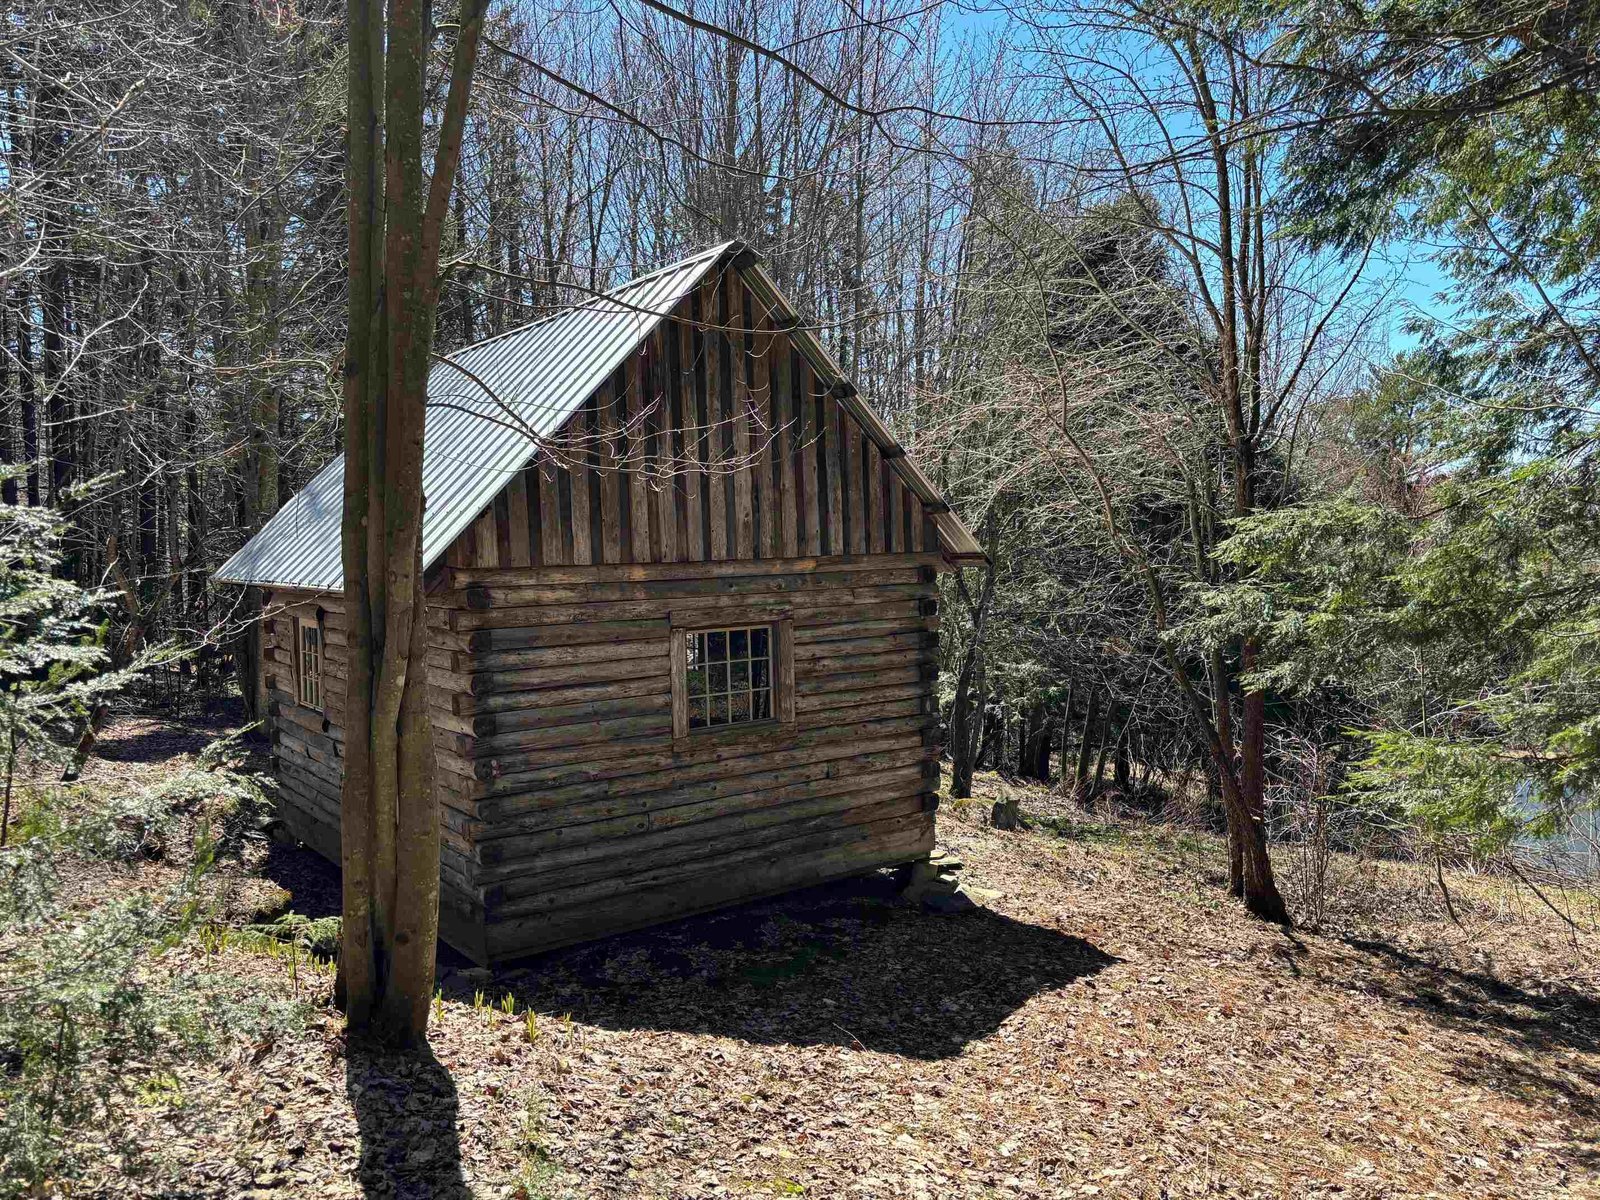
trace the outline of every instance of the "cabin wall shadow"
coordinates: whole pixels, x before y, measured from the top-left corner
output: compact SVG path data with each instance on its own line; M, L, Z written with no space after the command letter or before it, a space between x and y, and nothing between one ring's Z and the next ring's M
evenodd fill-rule
M486 984L481 973L445 977L445 996L469 1002L480 987L495 997L511 992L522 1006L617 1030L661 1030L731 1037L756 1043L843 1046L934 1060L957 1055L970 1042L990 1035L1035 994L1086 982L1117 960L1087 941L980 907L957 915L935 915L899 901L889 877L878 874L818 887L522 960L496 970Z

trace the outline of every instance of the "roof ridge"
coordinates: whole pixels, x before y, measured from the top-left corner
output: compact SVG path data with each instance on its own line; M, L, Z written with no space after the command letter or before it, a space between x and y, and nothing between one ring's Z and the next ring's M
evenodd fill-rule
M594 294L579 303L563 305L534 320L457 348L440 357L448 358L515 335L525 333L557 318L600 301L615 297L619 294L657 277L682 268L701 259L720 257L730 249L745 245L741 240L734 239L694 253L630 279L604 292Z

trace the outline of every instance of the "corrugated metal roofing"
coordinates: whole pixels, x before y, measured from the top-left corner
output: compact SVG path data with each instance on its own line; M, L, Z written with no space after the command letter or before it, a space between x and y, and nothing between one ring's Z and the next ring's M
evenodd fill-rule
M533 439L552 436L655 326L737 244L725 243L635 280L583 304L458 351L436 364L430 373L424 442L423 491L426 498L422 554L425 571L538 450ZM344 460L342 454L328 464L216 573L224 582L342 591L341 528Z
M426 571L536 452L536 439L552 436L672 308L726 258L734 258L747 282L771 311L795 325L790 335L821 377L836 385L842 403L859 421L933 517L944 552L954 560L985 557L977 541L845 378L841 368L799 317L755 255L730 241L638 278L596 299L459 351L434 366L429 378L423 466L424 515L423 566ZM328 464L216 573L225 582L336 592L342 590L341 527L343 496L343 455Z

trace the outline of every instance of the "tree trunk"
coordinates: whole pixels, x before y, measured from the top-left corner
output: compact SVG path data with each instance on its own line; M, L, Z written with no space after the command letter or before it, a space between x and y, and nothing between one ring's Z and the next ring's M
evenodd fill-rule
M1227 758L1232 762L1235 757L1231 699L1223 657L1220 650L1213 650L1209 666L1213 718L1219 740ZM1244 894L1242 843L1234 822L1228 818L1228 810L1223 799L1223 784L1219 774L1210 790L1222 806L1227 826L1229 865L1228 891L1241 899ZM1214 775L1221 771L1222 767L1213 765Z
M1111 718L1112 714L1108 711L1102 719L1100 724L1098 750L1092 786L1092 792L1097 795L1103 786L1104 769L1107 758L1112 722Z
M983 769L986 765L993 769L1000 765L1003 748L1006 715L1004 704L994 695L984 693L982 699L984 708L982 737L976 762L979 769Z
M987 667L986 654L980 654L975 670L975 680L973 700L973 726L970 738L973 749L971 757L973 768L978 769L982 766L984 746L990 735L989 714L989 698L986 685Z
M1066 698L1061 711L1059 747L1058 752L1061 773L1060 788L1062 794L1069 794L1069 742L1074 686L1069 684Z
M995 584L995 523L990 516L988 535L989 559L978 601L972 608L973 634L959 669L951 720L952 798L969 798L982 729L983 674L983 642ZM966 595L964 580L958 580L964 599Z
M438 924L440 813L433 782L433 749L426 694L426 613L421 556L423 509L421 482L425 397L438 302L440 240L458 163L464 119L486 0L463 4L431 183L423 178L425 72L430 9L425 0L390 0L387 23L378 0L349 0L348 160L349 316L344 382L347 439L342 545L348 636L346 757L342 791L343 937L340 990L350 1028L395 1044L412 1044L424 1038L433 986Z
M62 261L44 272L41 296L42 330L42 362L46 399L46 423L49 440L50 483L49 500L53 506L64 511L67 507L67 493L75 478L70 399L65 380L68 297L70 286L69 267Z
M1043 699L1041 695L1033 700L1019 719L1017 774L1021 779L1037 779L1038 747L1045 734L1045 712Z
M1130 770L1129 747L1131 735L1127 722L1125 721L1122 732L1117 741L1113 761L1113 779L1116 790L1124 797L1130 793Z
M1081 796L1084 791L1092 746L1091 737L1095 729L1100 707L1100 695L1098 691L1091 689L1084 719L1081 729L1079 744L1073 775L1072 791L1074 796Z
M1244 872L1244 846L1237 823L1229 815L1225 801L1222 801L1224 808L1224 818L1226 822L1226 836L1228 852L1228 892L1235 897L1242 899L1245 895ZM1222 789L1220 783L1217 788L1219 799L1221 799Z
M17 286L17 329L16 352L18 363L18 382L20 402L21 452L26 471L25 480L26 502L29 507L38 507L41 502L39 466L39 441L32 323L31 319L32 297L26 274L21 274Z
M1245 694L1241 706L1239 788L1243 819L1237 840L1237 851L1230 843L1230 856L1239 855L1244 899L1252 911L1283 924L1289 923L1286 905L1277 889L1268 852L1265 797L1265 744L1266 700L1264 692L1255 690ZM1243 670L1247 673L1255 669L1257 653L1254 643L1246 640L1242 654Z

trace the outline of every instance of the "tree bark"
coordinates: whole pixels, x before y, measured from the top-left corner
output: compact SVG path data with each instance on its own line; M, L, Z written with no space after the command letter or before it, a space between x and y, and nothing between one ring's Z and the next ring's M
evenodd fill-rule
M342 793L343 931L340 990L350 1028L402 1046L424 1038L433 986L438 924L440 812L433 784L433 747L426 697L426 613L421 549L424 409L439 296L438 251L459 158L466 107L484 18L485 0L464 3L431 180L423 176L425 69L430 32L427 0L391 0L386 23L378 0L349 0L348 162L349 314L344 386L347 439L342 549L349 630L346 753Z
M16 355L18 362L18 385L20 402L21 452L25 468L25 488L26 502L29 507L38 507L41 502L39 463L39 443L33 331L31 318L32 296L27 277L24 273L17 283L17 303Z
M1058 754L1061 772L1060 789L1063 795L1069 794L1071 776L1069 772L1069 744L1074 686L1069 684L1066 698L1062 708L1061 717L1059 747Z
M1039 779L1040 742L1048 746L1046 739L1046 720L1044 700L1042 695L1031 701L1021 718L1019 724L1018 755L1018 776L1023 779Z
M1108 711L1102 719L1100 725L1098 750L1092 786L1092 792L1097 795L1103 785L1104 770L1107 758L1112 723L1111 718L1112 714Z
M1078 751L1074 769L1072 789L1074 796L1083 796L1092 747L1091 739L1097 723L1100 705L1100 695L1098 691L1091 689L1081 730Z
M1120 736L1117 741L1113 758L1113 776L1114 786L1121 795L1125 796L1129 793L1131 776L1129 753L1129 747L1131 735L1128 724L1125 720Z
M974 604L967 592L964 575L958 576L957 585L971 612L973 632L959 669L951 720L952 798L971 798L973 778L983 730L984 674L983 646L986 628L995 588L998 523L992 511L985 518L988 556L978 600Z

